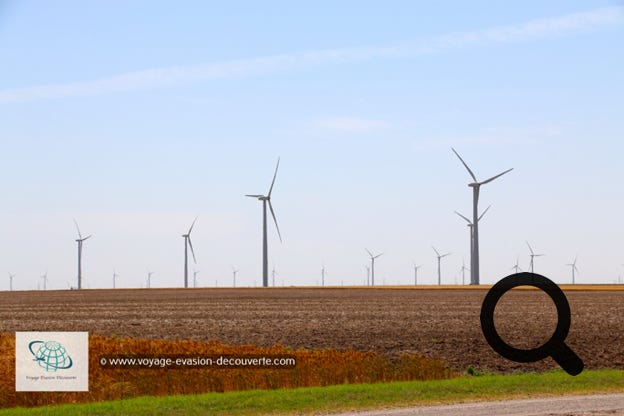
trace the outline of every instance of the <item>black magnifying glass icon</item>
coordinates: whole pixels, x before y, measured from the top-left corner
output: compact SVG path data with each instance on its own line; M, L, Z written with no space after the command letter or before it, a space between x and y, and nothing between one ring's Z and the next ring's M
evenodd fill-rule
M524 272L505 277L494 285L487 294L482 305L480 319L483 333L489 345L500 355L510 360L518 362L535 362L550 356L569 374L574 376L580 374L584 367L583 361L566 345L564 341L568 334L571 322L571 314L569 304L563 292L553 281L539 274ZM547 293L553 301L557 309L558 321L555 331L549 340L544 344L536 348L527 350L513 347L508 344L500 337L495 328L494 321L494 311L497 303L504 293L518 286L531 286L536 287Z

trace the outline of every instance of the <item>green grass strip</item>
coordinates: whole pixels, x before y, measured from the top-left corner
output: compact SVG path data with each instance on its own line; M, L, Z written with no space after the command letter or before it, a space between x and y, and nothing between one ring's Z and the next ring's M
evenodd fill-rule
M320 413L409 406L543 396L557 396L569 394L624 392L624 370L600 370L596 371L585 371L578 376L572 377L561 371L538 374L532 373L513 375L492 375L445 380L418 382L403 382L273 390L261 390L182 396L146 397L110 402L31 408L19 408L0 410L0 416L37 415L54 416L103 415L134 416L160 415L164 416L193 415L251 415Z

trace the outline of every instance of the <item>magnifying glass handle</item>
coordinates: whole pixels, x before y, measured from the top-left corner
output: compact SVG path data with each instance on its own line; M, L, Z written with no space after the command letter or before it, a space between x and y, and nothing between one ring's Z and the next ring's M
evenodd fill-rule
M584 367L584 364L580 357L563 342L553 347L550 352L553 359L570 375L575 376L581 373Z

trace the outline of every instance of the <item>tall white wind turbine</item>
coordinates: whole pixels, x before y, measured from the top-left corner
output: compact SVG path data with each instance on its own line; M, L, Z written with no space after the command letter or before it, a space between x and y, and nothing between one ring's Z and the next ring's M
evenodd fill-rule
M371 269L370 267L371 273L371 286L375 286L375 259L376 259L384 254L385 253L379 253L381 254L373 255L366 247L365 249L366 251L369 255L371 259Z
M233 286L235 289L236 285L236 276L239 271L240 270L236 269L232 264L231 269L232 267L233 279Z
M196 264L196 260L192 244L190 237L192 230L197 219L197 216L192 223L187 233L182 235L184 239L184 287L188 289L188 248L190 247L194 263Z
M263 271L263 286L268 288L268 254L267 231L267 203L271 213L281 243L282 239L276 218L271 202L271 196L277 173L279 167L280 159L278 158L273 178L267 195L254 195L248 194L244 196L255 198L262 202L263 206Z
M571 267L572 275L572 284L575 284L575 271L577 272L579 271L576 265L577 259L577 257L575 257L574 262L566 265Z
M422 266L420 265L416 265L416 264L413 260L414 274L414 285L416 286L418 283L418 269Z
M450 252L445 254L441 255L440 254L434 246L432 246L432 248L436 254L437 258L437 262L438 280L438 285L441 285L441 259L451 254Z
M120 276L121 275L117 274L115 269L113 269L113 275L112 273L113 281L113 289L117 288L116 287L116 278Z
M473 227L472 236L473 248L471 252L471 285L478 285L480 276L479 273L479 238L478 225L479 221L478 208L478 203L480 186L484 185L513 170L513 168L509 169L486 180L479 182L472 171L457 152L452 147L452 150L463 164L474 181L474 182L468 184L468 186L473 188L473 222L472 220Z
M518 256L515 264L515 265L510 268L515 271L516 275L520 269L521 272L522 270L519 266L519 259Z
M89 235L83 238L80 231L78 224L74 218L74 222L78 233L79 238L75 240L78 244L78 282L77 289L82 289L82 254L83 242L91 237L93 235Z
M13 280L15 276L14 274L9 273L10 287L10 291L13 291Z
M529 264L530 272L533 273L534 271L534 258L537 257L543 256L546 254L535 254L532 248L528 242L527 240L526 243L530 251L530 266Z

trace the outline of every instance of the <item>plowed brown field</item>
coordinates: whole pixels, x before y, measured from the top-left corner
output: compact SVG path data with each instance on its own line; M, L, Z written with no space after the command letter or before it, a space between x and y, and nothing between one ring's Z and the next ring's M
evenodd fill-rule
M0 293L0 332L25 331L88 331L92 333L156 339L218 340L226 344L283 345L312 349L331 348L381 352L392 355L408 352L417 353L446 362L455 370L463 371L470 365L482 370L509 372L520 370L544 370L558 368L552 359L526 364L515 363L498 356L485 341L480 328L479 313L486 289L458 290L342 288L276 288L269 289L149 289L7 292ZM572 311L572 325L566 343L584 360L586 368L624 368L624 291L582 291L565 291ZM548 338L556 325L556 309L546 294L540 291L512 290L501 299L495 315L496 327L507 342L521 348L535 347Z

